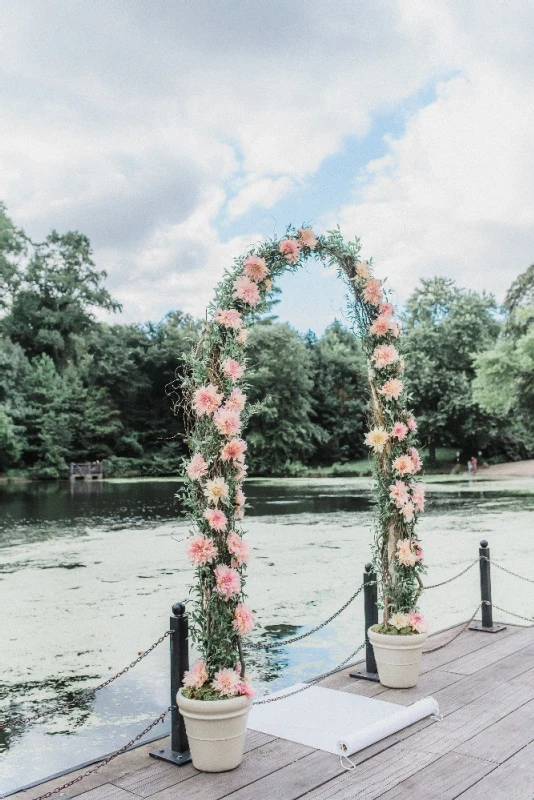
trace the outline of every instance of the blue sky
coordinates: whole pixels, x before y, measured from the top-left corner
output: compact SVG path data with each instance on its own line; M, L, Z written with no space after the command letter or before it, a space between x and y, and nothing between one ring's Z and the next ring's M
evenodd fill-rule
M97 264L108 271L110 291L123 303L122 321L156 320L175 307L201 316L227 263L264 236L281 235L287 224L311 223L319 233L339 223L344 237L360 236L365 257L373 256L377 275L387 280L401 305L422 278L442 274L471 289L493 291L500 299L515 276L534 260L534 182L532 30L534 7L519 0L472 0L468 4L453 0L337 0L327 4L290 0L282 6L275 0L228 1L223 8L213 0L186 5L165 0L110 0L95 10L83 0L0 0L0 68L4 97L0 135L0 195L14 220L37 239L51 230L80 229L91 238ZM327 270L314 263L297 274L283 277L279 316L305 332L309 327L318 333L343 311L343 286Z

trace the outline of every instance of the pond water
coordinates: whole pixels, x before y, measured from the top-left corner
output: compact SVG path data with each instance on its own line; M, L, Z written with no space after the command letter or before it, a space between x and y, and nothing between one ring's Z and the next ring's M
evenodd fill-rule
M0 590L1 594L0 713L4 719L29 716L50 705L72 699L125 666L167 630L172 603L186 598L192 573L185 555L186 524L175 496L180 484L169 480L145 481L130 480L67 484L24 484L0 486ZM360 598L319 633L286 648L282 638L314 626L338 609L361 583L364 564L370 558L372 534L372 492L369 478L337 479L248 480L247 494L251 507L247 516L248 539L253 551L248 589L264 648L251 654L251 673L260 694L322 673L335 667L363 641L363 603ZM135 668L107 688L47 721L0 730L0 792L6 792L117 749L139 732L168 705L168 645L165 641ZM479 539L488 538L494 559L526 576L534 575L534 549L531 541L534 518L534 480L468 481L445 480L429 484L429 508L418 527L429 569L427 583L433 584L457 573L477 557ZM476 566L452 584L425 593L421 606L434 631L470 617L480 599ZM495 569L492 574L494 603L527 616L534 616L533 586ZM499 612L498 617L513 623L514 618Z

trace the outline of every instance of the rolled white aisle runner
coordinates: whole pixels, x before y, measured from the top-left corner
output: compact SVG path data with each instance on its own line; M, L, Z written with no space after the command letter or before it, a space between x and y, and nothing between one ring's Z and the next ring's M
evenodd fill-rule
M426 697L406 707L400 705L399 710L367 726L356 732L343 735L337 742L339 755L349 756L387 737L420 720L433 715L439 715L439 705L433 697Z

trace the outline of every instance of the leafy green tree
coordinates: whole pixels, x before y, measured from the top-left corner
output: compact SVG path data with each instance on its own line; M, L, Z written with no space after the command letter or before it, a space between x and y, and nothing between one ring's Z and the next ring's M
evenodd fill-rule
M428 446L430 461L435 461L436 445L458 446L471 453L486 449L497 433L496 421L488 413L483 411L473 397L472 384L475 374L474 362L477 353L486 349L497 339L499 324L494 315L496 304L492 296L458 288L451 279L434 278L423 281L409 298L403 320L406 363L406 383L412 398L412 405L419 424L422 441Z
M22 443L12 419L3 405L0 405L0 473L11 467L17 466L22 452Z
M313 383L311 357L302 337L287 324L272 323L256 325L251 331L247 352L250 388L246 392L252 404L262 400L261 410L251 417L246 433L249 450L249 461L252 471L259 474L274 474L283 472L290 464L308 459L313 454L317 440L321 438L321 429L311 420Z
M25 235L20 229L16 228L11 220L7 215L5 205L0 202L0 310L8 308L9 299L18 284L20 263L27 251L28 240Z
M308 333L308 345L312 363L314 385L312 398L313 420L324 434L318 440L314 461L321 464L328 464L358 459L368 454L364 442L364 436L368 403L367 366L357 338L336 320L319 339Z

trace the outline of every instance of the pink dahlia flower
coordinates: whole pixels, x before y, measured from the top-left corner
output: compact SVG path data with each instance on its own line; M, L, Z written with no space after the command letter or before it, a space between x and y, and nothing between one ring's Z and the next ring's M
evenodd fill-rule
M237 337L237 342L242 345L245 345L246 342L249 334L249 331L243 328L239 333Z
M193 406L195 411L198 416L213 414L219 407L222 401L223 396L212 383L196 390L193 395Z
M387 303L382 303L379 308L379 312L380 314L388 317L392 317L393 316L395 312L394 308L392 304L385 302Z
M418 483L413 487L412 492L412 500L417 511L423 511L425 506L425 489L422 484Z
M391 434L390 434L392 438L396 438L399 441L403 441L406 437L408 433L408 426L401 422L395 422L392 429Z
M217 508L213 509L208 508L204 512L203 516L207 520L210 527L217 532L225 531L228 523L227 518L223 511Z
M221 461L239 461L244 454L247 448L247 443L242 439L236 438L231 440L222 448L221 455Z
M409 449L410 456L412 460L414 466L413 473L417 472L422 468L422 463L419 452L414 446Z
M228 599L239 592L241 588L241 583L239 574L235 569L223 564L219 564L214 571L216 582L215 588L217 593L221 595L223 598Z
M397 473L401 475L408 474L413 474L414 470L414 464L412 459L410 455L401 455L395 459L393 463L393 467Z
M382 288L381 283L378 279L372 278L368 278L366 282L363 294L364 300L368 303L378 306L381 302L382 298Z
M417 427L417 423L413 415L408 418L407 422L408 428L412 431L416 431L418 426Z
M367 263L360 262L355 265L355 269L357 276L361 279L367 280L371 275L370 269Z
M224 404L225 408L240 412L244 409L246 401L247 396L242 390L238 388L234 388Z
M238 506L242 506L246 503L246 498L241 488L238 488L235 493L235 502Z
M378 391L383 395L385 399L390 400L394 399L397 400L400 396L403 390L403 383L399 379L393 378L385 383Z
M301 228L298 232L300 241L300 245L304 247L308 247L309 249L314 250L317 244L317 239L311 228Z
M241 566L247 563L250 555L250 549L248 544L236 531L229 531L226 542L228 551L232 556L237 566Z
M412 522L414 518L415 511L415 507L413 502L409 501L402 507L401 512L407 522Z
M198 660L192 668L184 673L183 684L185 687L192 688L200 688L208 681L208 675L204 661Z
M279 244L279 249L280 253L284 256L289 263L295 263L298 259L300 255L300 245L296 238L289 238L288 239L282 240Z
M397 540L397 557L399 562L403 565L409 567L415 566L416 560L416 556L411 547L411 543L409 539Z
M264 280L269 275L269 271L264 258L253 255L247 257L243 263L244 271L245 275L253 282L258 283Z
M218 551L212 539L203 535L202 533L198 533L188 540L187 546L187 550L190 561L196 566L202 566L213 561L218 556Z
M424 556L423 550L418 540L414 539L412 539L412 543L414 551L416 555L416 561L418 562L422 561L422 560Z
M413 611L407 615L408 617L409 624L412 628L412 629L418 633L425 633L427 630L427 625L423 615L417 612Z
M220 310L215 313L215 321L219 324L235 330L239 330L242 328L243 322L241 314L237 309L229 309L227 310Z
M398 479L395 483L389 486L390 493L389 494L390 498L394 501L397 508L401 508L409 501L409 497L407 487L405 483Z
M206 475L208 470L206 462L201 453L196 453L192 458L187 467L186 470L188 477L192 480L199 480Z
M204 490L204 495L208 501L209 504L216 505L221 501L227 499L229 492L229 488L227 483L223 477L219 476L207 481Z
M226 697L231 697L237 695L239 691L239 687L242 681L240 676L234 669L222 669L215 673L214 679L211 684L212 688L220 693L221 696Z
M234 291L232 296L237 299L252 307L256 306L260 301L260 292L258 286L245 275L240 275L233 284Z
M246 636L253 630L254 626L253 614L250 608L243 604L238 604L235 608L233 625L234 629L242 636Z
M241 422L239 412L224 407L217 410L214 415L213 420L220 433L226 436L231 437L235 436L241 432Z
M373 356L376 368L381 369L395 363L399 358L399 354L394 345L386 344L381 344L376 346Z
M250 698L253 698L255 694L255 691L252 685L247 678L240 683L238 691L239 695L244 695Z
M385 336L390 330L393 323L391 322L390 318L383 315L378 315L375 319L369 328L369 332L374 336Z
M223 371L234 383L238 380L243 376L244 372L244 367L236 360L231 358L227 358L223 363Z

